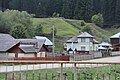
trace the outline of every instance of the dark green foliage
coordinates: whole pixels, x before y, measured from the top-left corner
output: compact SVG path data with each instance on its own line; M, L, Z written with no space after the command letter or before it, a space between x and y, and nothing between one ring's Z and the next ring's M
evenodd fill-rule
M27 34L27 30L25 28L22 24L16 24L11 30L11 35L16 38L26 38Z
M88 21L89 21L92 15L93 15L93 12L92 5L93 7L92 2L93 4L92 0L77 0L77 2L75 8L74 14L74 18L78 19L82 19Z
M52 16L53 17L59 17L59 13L54 12Z
M33 33L32 24L31 17L27 12L23 11L22 12L15 10L7 10L3 12L1 10L0 15L0 32L5 33L12 33L10 34L16 37L14 38L21 38L24 37L22 38L28 37L32 37ZM17 32L22 34L21 35L20 37L20 34L16 34ZM20 31L19 29L20 27Z
M91 25L87 25L83 27L85 28L82 29L82 32L87 32L91 34L92 34L92 30L90 26Z
M116 17L115 18L118 24L120 21L120 0L116 0L116 13L115 11L116 15L115 14Z
M35 30L35 35L42 35L43 33L43 27L40 23L39 26L38 24Z
M30 13L31 14L36 14L33 16L38 17L53 17L54 12L55 13L59 13L59 16L62 17L69 18L82 19L86 21L90 22L92 16L96 14L100 13L102 14L104 18L104 22L103 25L107 25L106 27L108 26L109 27L114 24L119 23L120 19L120 0L0 0L0 9L2 10L9 9L13 9L22 11L26 11Z
M62 16L66 18L73 18L74 14L75 7L76 1L77 0L63 0L63 5L61 17Z
M80 22L81 26L85 26L85 24L86 24L84 20L81 20Z
M5 33L9 33L10 31L10 25L7 23L10 22L6 19L7 15L6 17L2 11L0 11L0 32Z
M92 19L92 22L101 27L103 27L103 24L104 20L102 14L98 13L97 15L92 16L91 21Z

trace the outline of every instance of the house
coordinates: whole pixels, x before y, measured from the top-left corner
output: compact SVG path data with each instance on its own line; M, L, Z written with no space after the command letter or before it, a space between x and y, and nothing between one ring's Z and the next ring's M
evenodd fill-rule
M40 36L35 36L35 39L45 39L45 44L48 48L50 53L51 52L52 52L53 43L46 37Z
M110 37L110 44L111 42L113 49L114 47L114 51L120 51L120 32Z
M111 54L112 49L113 49L111 44L107 42L101 42L103 43L99 44L98 50L102 53L102 56L110 56Z
M19 45L19 41L14 39L13 37L8 34L6 34L0 33L0 58L7 58L8 56L11 57L15 54L17 50ZM14 48L14 49L12 52L11 49L12 49ZM9 54L10 53L12 54ZM14 53L14 54L13 55L13 53Z
M74 51L74 55L75 53L84 54L89 54L90 51L97 51L98 46L99 42L93 38L95 37L86 32L81 32L83 33L80 33L74 37L66 41L65 45L64 43L65 47L64 47L66 51L67 49L68 53L70 52L71 54L71 51Z
M48 47L45 45L45 41L47 40L43 39L16 39L11 36L8 34L1 34L0 32L0 56L2 56L2 59L4 55L4 58L10 58L17 57L15 58L22 57L46 57L49 51Z
M39 36L35 36L36 39L45 39L45 45L48 46L53 46L53 44L47 37Z
M49 52L48 47L43 43L45 43L45 39L18 39L19 42L20 40L20 44L19 48L25 53L24 56L25 57L46 57L47 56L47 52Z

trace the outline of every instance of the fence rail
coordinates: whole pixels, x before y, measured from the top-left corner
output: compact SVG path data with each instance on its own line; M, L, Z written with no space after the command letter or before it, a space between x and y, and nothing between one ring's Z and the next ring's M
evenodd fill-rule
M52 60L57 61L69 61L69 57L71 56L58 56L54 57L24 57L14 58L10 58L13 60L45 60L54 61Z
M22 61L16 60L11 60L7 61L1 60L0 63L0 80L120 80L120 62L91 62L73 61L43 61L35 60L37 61L23 60Z

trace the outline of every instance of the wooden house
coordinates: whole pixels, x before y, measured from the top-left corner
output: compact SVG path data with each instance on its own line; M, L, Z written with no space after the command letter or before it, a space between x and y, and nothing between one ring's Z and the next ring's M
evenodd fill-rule
M120 32L110 37L110 41L112 45L112 46L114 49L114 51L120 51Z
M48 47L45 45L45 39L16 39L12 37L12 36L8 34L4 34L0 33L0 59L12 58L17 57L15 58L22 57L46 57L49 51Z

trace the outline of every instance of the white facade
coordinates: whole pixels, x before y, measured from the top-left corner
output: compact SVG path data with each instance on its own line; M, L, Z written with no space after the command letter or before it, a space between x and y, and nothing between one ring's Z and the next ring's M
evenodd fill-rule
M67 43L66 41L66 46L68 51L71 47L72 44L76 50L79 51L97 51L98 47L98 42L94 42L96 41L94 38L94 36L92 36L86 32L82 34L81 34L76 37L72 38L69 40L68 41Z
M45 52L41 52L37 53L19 53L17 54L18 58L21 57L46 57L47 53ZM11 59L9 58L15 58L15 54L17 53L4 53L0 54L0 56L3 56L1 57L0 58L1 59L9 59L7 58ZM36 54L36 55L35 56L35 54Z
M99 44L94 44L92 41L91 43L89 38L85 38L85 42L82 42L80 37L78 40L78 43L73 43L74 46L77 50L78 51L97 51L98 45ZM67 49L68 51L71 47L71 45L72 43L66 43Z
M38 54L37 52L37 57L46 57L46 52L39 52Z

